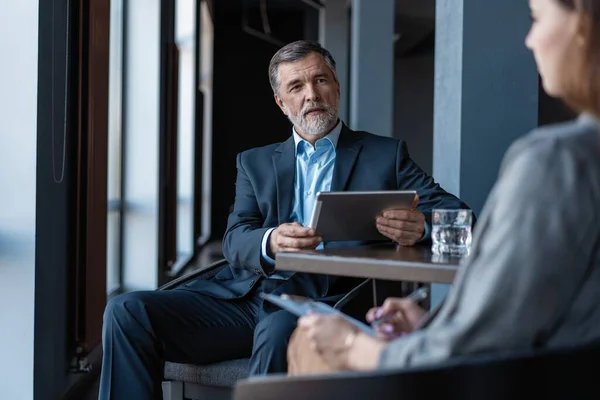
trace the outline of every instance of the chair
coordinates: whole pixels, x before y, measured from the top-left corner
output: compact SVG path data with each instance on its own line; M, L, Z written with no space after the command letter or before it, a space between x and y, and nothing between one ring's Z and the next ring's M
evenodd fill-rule
M164 400L182 400L187 399L198 400L209 399L213 400L230 399L232 395L232 389L236 381L248 377L248 365L249 359L239 359L201 366L175 363L166 361L164 369L164 380L162 386ZM224 259L216 262L203 269L176 279L162 286L157 290L169 290L195 279L209 279L215 275L223 268L227 266L228 262Z
M535 398L550 399L597 399L600 395L593 367L600 357L600 342L575 348L534 352L520 352L463 358L437 365L365 373L355 372L299 377L272 376L248 379L237 383L234 394L234 400L273 400L277 399L296 400L310 398L310 400L395 399L409 400L416 399L447 398L482 400L517 399L530 397L527 392L534 393Z

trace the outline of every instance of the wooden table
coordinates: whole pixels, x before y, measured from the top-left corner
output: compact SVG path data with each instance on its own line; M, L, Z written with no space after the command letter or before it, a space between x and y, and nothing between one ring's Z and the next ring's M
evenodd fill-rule
M276 270L326 274L331 275L426 283L452 283L461 260L459 257L439 256L433 254L429 246L402 247L389 245L383 246L372 246L278 253L276 257Z

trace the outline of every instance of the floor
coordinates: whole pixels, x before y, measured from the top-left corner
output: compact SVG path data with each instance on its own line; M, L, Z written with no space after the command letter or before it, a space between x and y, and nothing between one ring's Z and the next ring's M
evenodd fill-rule
M99 383L99 377L89 389L85 396L82 400L96 400L98 399Z

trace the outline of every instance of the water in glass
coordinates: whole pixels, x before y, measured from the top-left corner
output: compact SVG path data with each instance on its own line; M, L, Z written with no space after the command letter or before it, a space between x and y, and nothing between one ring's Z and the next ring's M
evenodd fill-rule
M470 210L433 210L432 239L432 253L440 255L469 255L472 239L472 233L471 224L472 218Z

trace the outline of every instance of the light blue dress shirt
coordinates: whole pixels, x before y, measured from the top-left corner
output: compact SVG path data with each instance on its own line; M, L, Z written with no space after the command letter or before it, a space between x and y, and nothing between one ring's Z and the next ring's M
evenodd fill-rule
M343 122L339 121L335 128L326 136L316 141L314 146L309 142L303 139L293 130L293 136L295 144L296 170L295 177L293 206L290 218L291 222L297 222L304 226L309 224L318 192L325 192L330 191L336 156L336 148ZM275 228L270 228L263 237L261 248L262 257L272 265L275 261L267 254L267 245L269 236ZM270 276L277 279L277 273ZM322 248L322 242L318 248Z

